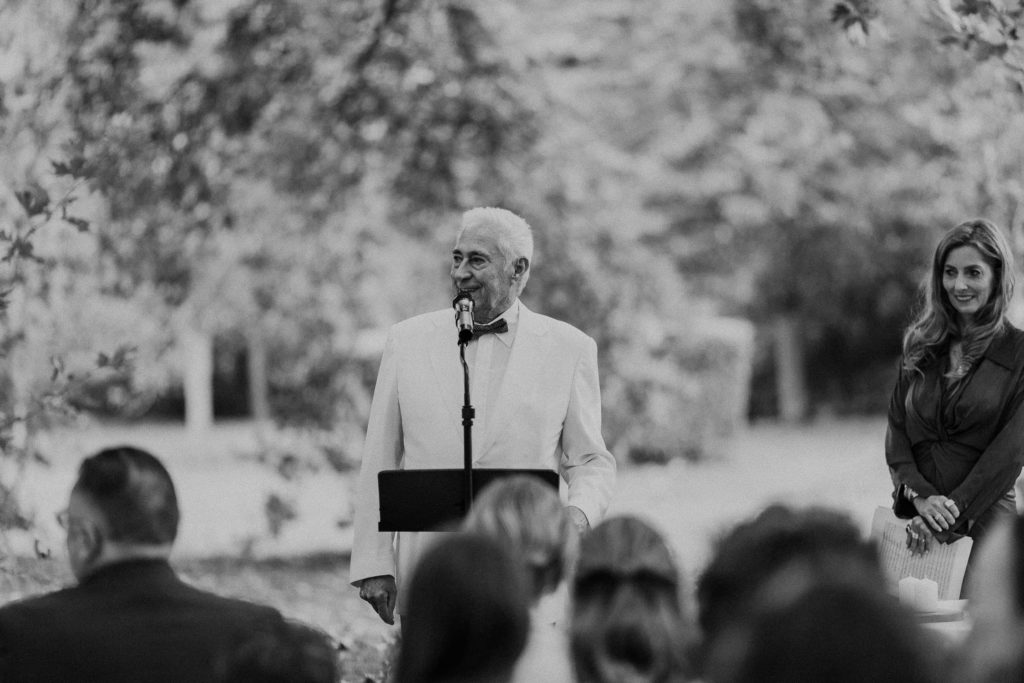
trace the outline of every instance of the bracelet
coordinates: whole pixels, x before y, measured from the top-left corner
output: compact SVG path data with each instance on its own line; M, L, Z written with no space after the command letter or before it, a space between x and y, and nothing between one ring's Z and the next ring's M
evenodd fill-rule
M906 500L912 501L920 495L910 487L904 483L904 496L908 499Z

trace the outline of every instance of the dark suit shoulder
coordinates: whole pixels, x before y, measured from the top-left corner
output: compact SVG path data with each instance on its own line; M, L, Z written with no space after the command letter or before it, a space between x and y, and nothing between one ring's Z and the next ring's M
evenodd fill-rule
M0 607L0 623L37 616L47 617L60 610L65 608L68 603L75 602L80 589L76 586L56 590L46 594L27 596L9 602Z
M175 611L195 615L206 613L213 616L214 621L245 623L252 620L265 621L284 620L279 611L272 607L241 599L223 596L195 587L174 576L168 580L152 581L136 585L106 585L84 584L66 588L42 595L24 598L0 607L0 624L38 622L43 626L57 615L87 614L98 608L105 608L106 613L137 610L141 613L151 610L155 619ZM98 613L97 618L102 621L103 616Z
M157 563L138 563L115 568L71 588L12 603L0 609L0 677L5 681L62 681L66 683L83 683L103 680L109 683L178 683L183 680L199 683L214 682L217 662L241 642L285 623L278 610L239 599L225 597L196 588L179 579L168 566Z
M193 604L206 606L213 610L222 611L226 613L236 613L246 618L257 618L282 619L278 610L272 607L243 599L224 596L201 589L183 581L180 588L182 596L190 598Z

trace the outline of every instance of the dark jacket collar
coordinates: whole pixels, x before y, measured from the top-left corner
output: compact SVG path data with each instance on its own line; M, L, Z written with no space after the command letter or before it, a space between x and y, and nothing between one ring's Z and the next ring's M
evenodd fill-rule
M102 567L87 576L79 582L79 586L97 586L127 581L150 580L174 580L177 576L167 560L161 559L140 558L120 561Z

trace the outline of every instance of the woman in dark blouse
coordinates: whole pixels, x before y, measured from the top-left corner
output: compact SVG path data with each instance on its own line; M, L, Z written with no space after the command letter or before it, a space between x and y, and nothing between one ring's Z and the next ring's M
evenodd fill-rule
M1005 237L993 223L980 219L961 223L946 234L936 248L921 315L905 330L901 371L890 402L886 440L886 460L895 485L894 508L897 515L908 519L908 546L915 552L926 552L933 541L948 543L966 534L978 541L999 518L1015 513L1014 485L1024 460L1024 334L1005 319L1014 284L1013 256Z

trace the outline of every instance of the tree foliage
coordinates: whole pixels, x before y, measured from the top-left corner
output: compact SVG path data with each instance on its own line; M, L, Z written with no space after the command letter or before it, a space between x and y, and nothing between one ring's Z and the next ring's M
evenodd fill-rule
M650 239L675 256L681 269L709 295L765 324L783 315L800 321L813 397L841 409L876 409L883 404L886 370L898 349L899 333L914 305L916 284L935 233L979 212L1001 220L1007 215L1004 201L990 202L978 183L985 139L1013 139L1013 113L995 113L991 75L940 51L916 17L862 3L839 3L832 13L819 3L758 0L724 4L693 24L692 48L664 58L687 76L668 86L662 96L675 118L655 143L668 169L651 188L650 202L669 217L671 229ZM834 21L847 29L837 33Z
M917 0L913 5L921 22L925 24L941 45L962 51L978 62L992 61L998 63L1013 90L1019 94L1024 93L1024 45L1021 41L1024 36L1024 7L999 0ZM873 26L877 29L886 30L886 21L879 9L877 0L857 0L850 2L837 2L833 8L833 19L847 31L854 30L862 35L861 42L865 42Z
M36 22L49 32L18 68L4 73L0 95L4 139L25 152L6 179L18 218L0 237L12 262L57 264L58 289L39 281L22 292L53 320L91 316L119 330L136 323L138 339L62 332L95 346L87 358L114 361L118 347L146 379L132 385L119 375L112 384L127 392L172 381L175 327L184 322L241 349L255 334L266 344L272 401L279 418L326 426L351 425L354 444L366 412L378 348L374 330L445 301L445 260L460 209L497 203L522 213L536 228L539 249L526 303L591 332L600 343L612 441L647 414L695 412L713 382L697 372L704 321L720 314L748 317L765 326L783 315L800 320L815 396L844 408L877 408L879 366L889 368L929 244L938 231L976 212L1008 224L1020 242L1020 110L997 84L1014 62L1016 13L995 3L915 4L909 14L864 0L825 3L754 0L739 2L572 3L369 0L226 0L212 4L179 0L83 0L77 4L9 2L7 12L55 12L60 22ZM54 261L57 240L39 239L58 224L76 254ZM44 380L52 368L45 353L33 362ZM961 44L978 59L962 59Z
M366 251L431 239L435 224L473 197L499 197L510 184L507 170L536 133L516 75L469 3L350 2L254 0L218 4L100 1L81 3L70 36L69 74L73 96L67 106L83 156L95 162L94 186L109 200L110 220L99 233L113 289L127 296L144 283L156 287L170 307L185 312L193 324L219 334L254 324L272 336L276 386L286 394L336 373L338 334L355 344L355 329L396 314L375 289ZM321 421L337 396L326 394L311 402L280 401ZM291 330L302 330L301 339L323 339L325 345L297 343Z

